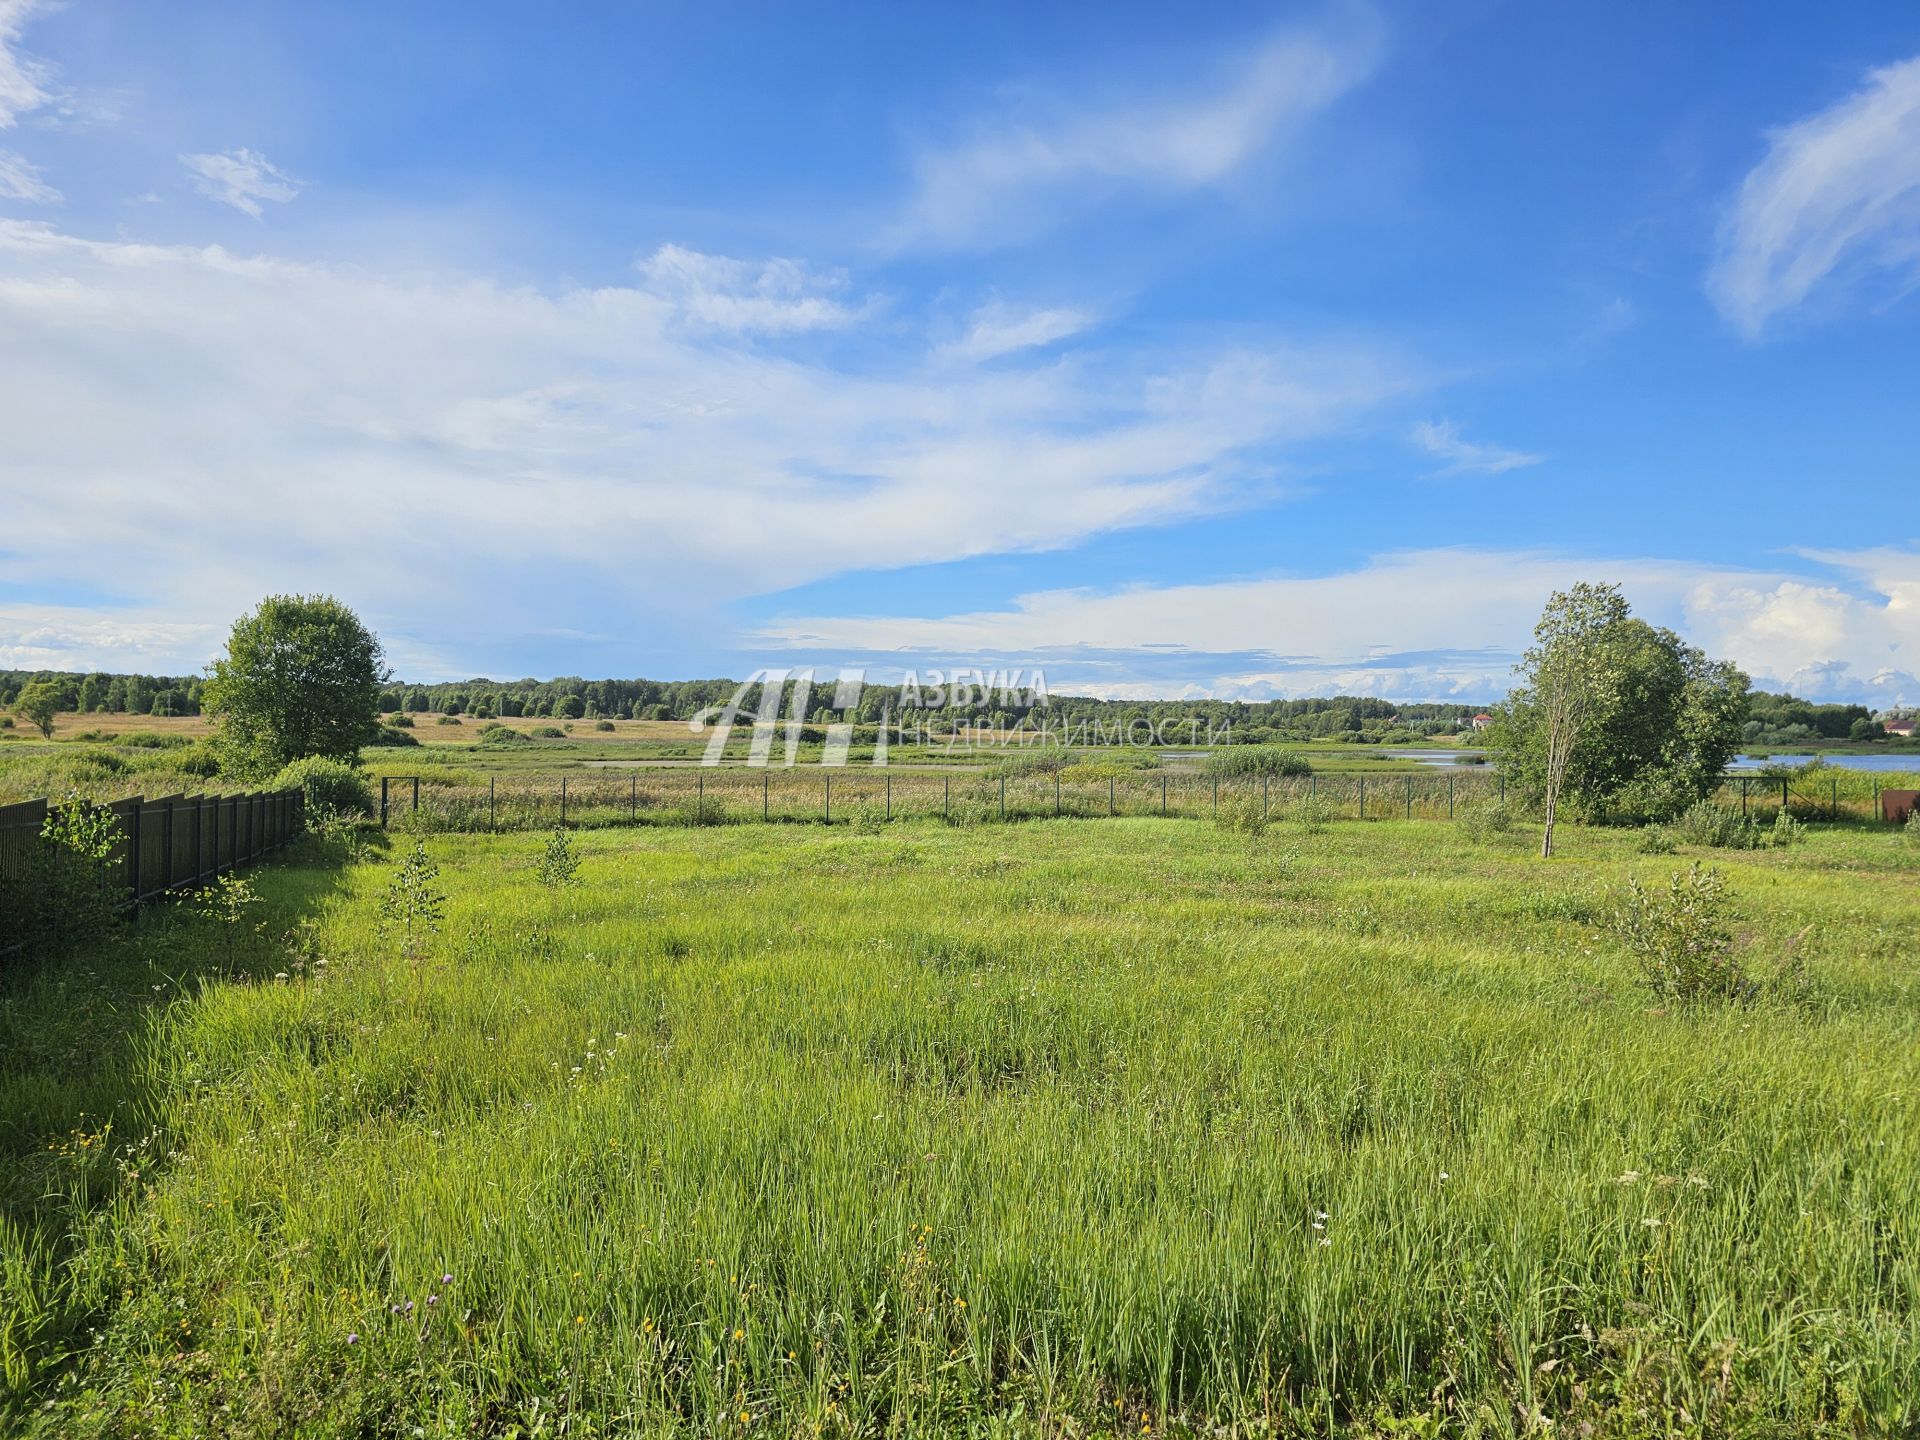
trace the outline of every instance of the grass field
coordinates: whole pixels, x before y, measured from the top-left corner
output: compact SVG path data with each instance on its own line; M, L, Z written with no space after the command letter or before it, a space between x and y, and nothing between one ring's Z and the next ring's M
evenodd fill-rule
M1910 1434L1919 1420L1920 854L1891 834L1818 830L1799 848L1716 857L1734 890L1756 970L1798 952L1811 980L1797 999L1671 1011L1652 1005L1600 923L1628 873L1659 878L1687 858L1635 856L1629 835L1576 829L1548 865L1520 837L1474 846L1448 825L1358 822L1248 839L1193 820L957 827L741 827L587 833L576 887L537 884L538 835L429 839L449 905L440 930L411 947L377 925L396 861L257 871L260 930L155 915L112 946L0 979L0 1431L45 1435L1524 1433L1550 1418L1578 1434Z

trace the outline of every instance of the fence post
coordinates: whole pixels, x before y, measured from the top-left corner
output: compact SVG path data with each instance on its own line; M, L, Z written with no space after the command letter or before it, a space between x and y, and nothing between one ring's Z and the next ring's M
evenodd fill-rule
M417 813L420 803L420 778L416 775L412 780L412 811Z
M134 798L130 821L128 870L130 875L133 905L136 914L140 906L142 891L142 816L144 808L144 796Z
M1055 818L1059 818L1061 814L1061 783L1060 772L1055 770L1056 790Z
M1406 819L1410 820L1412 815L1413 799L1413 781L1410 774L1406 780L1406 796L1405 813Z
M1109 780L1109 818L1113 817L1115 813L1115 779L1110 773Z
M1743 775L1740 782L1743 818L1749 811L1749 779Z
M770 772L763 772L763 824L770 819Z
M949 774L943 777L943 819L950 817L951 776Z
M389 805L389 777L382 775L381 780L379 821L381 828L385 829L388 823Z
M1839 817L1837 790L1837 777L1830 777L1830 820L1837 821Z
M216 879L221 870L220 813L224 803L224 797L215 795L212 799L213 824L212 829L212 862L209 874Z
M559 827L564 828L566 824L567 794L567 778L563 775L561 781Z
M884 819L891 821L891 775L889 770L883 777L885 792L885 808Z
M999 804L1000 818L1003 822L1006 817L1006 778L1003 773L1000 778L1000 791Z
M1504 772L1498 775L1498 803L1504 805L1505 794L1506 786Z
M489 832L497 830L496 790L495 792L496 778L490 774L489 779Z
M1164 819L1167 813L1167 777L1163 772L1162 781L1162 806L1161 813Z
M1447 777L1447 793L1448 817L1451 821L1455 815L1455 777L1450 772Z
M1358 818L1365 819L1366 792L1366 777L1360 776L1358 784Z
M1219 778L1217 773L1213 776L1212 791L1212 813L1217 816L1218 809L1219 789Z
M173 885L174 873L174 816L176 805L172 799L167 805L163 847L163 888L169 888Z
M1262 819L1266 818L1269 810L1270 786L1270 775L1262 774Z
M1782 775L1781 782L1782 799L1781 804L1783 812L1790 809L1789 789L1789 778Z
M637 822L637 775L630 775L630 824Z
M827 824L831 824L831 775L827 774L824 778L824 819Z
M696 816L699 823L705 824L704 799L704 768L697 772L696 797Z

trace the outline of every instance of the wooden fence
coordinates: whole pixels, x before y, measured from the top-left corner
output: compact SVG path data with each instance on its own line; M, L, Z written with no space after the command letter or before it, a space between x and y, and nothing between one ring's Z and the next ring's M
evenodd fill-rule
M278 850L300 836L305 828L304 797L299 789L244 794L131 797L107 805L116 820L118 836L109 860L129 913L170 892L199 885ZM45 799L0 806L0 879L18 883L26 880L51 805ZM0 956L21 948L13 917L0 915Z

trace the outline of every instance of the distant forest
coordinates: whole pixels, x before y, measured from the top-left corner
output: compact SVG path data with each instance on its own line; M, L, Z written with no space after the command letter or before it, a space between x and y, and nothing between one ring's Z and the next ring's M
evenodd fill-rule
M1361 743L1398 743L1464 730L1481 706L1449 703L1396 703L1378 698L1343 696L1258 702L1214 700L1103 700L1056 693L1044 705L1045 717L1055 726L1101 725L1112 734L1135 722L1196 721L1200 730L1228 728L1239 743L1327 739ZM651 681L561 677L550 680L470 680L432 684L394 684L380 695L381 713L439 713L503 719L519 718L692 720L702 709L728 704L739 687L735 680ZM118 715L186 716L200 714L203 677L0 670L0 710L9 709L26 683L49 679L67 690L65 710ZM1743 736L1745 743L1767 745L1878 739L1884 734L1872 710L1859 704L1817 704L1785 694L1754 692ZM891 716L895 721L949 724L957 720L1001 726L1038 722L1033 708L998 693L963 709L912 711ZM824 707L832 698L832 684L815 684L811 720L846 718L877 724L899 698L896 687L868 686L855 717L844 717Z

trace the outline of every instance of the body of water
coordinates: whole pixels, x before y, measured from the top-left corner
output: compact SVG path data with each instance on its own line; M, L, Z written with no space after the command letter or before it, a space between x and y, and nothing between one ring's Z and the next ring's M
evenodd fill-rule
M1803 753L1759 757L1742 754L1735 757L1729 766L1729 771L1750 771L1773 765L1796 767L1805 765L1817 759L1834 768L1867 771L1920 771L1920 753L1878 755L1834 754L1819 755Z

